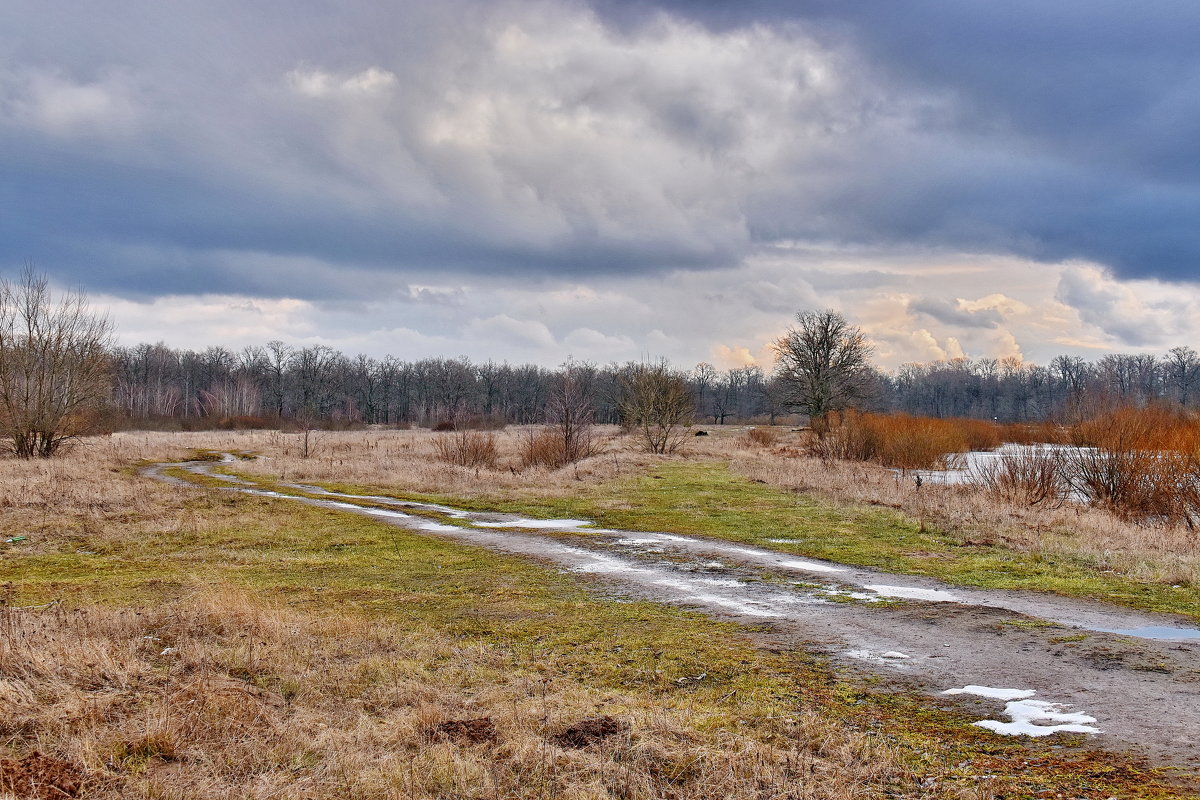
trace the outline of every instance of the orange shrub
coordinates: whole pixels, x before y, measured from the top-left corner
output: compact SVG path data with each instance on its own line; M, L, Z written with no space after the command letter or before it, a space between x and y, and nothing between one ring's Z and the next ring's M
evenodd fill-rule
M1200 520L1200 421L1185 411L1158 406L1143 408L1121 407L1076 424L1072 430L1072 441L1081 448L1072 454L1066 467L1067 475L1073 487L1095 505L1108 509L1121 518L1145 523L1184 524L1193 528Z
M1043 421L1028 423L1010 423L999 426L1002 442L1024 445L1047 443L1054 444L1064 444L1070 441L1070 430L1056 423Z
M895 414L884 415L852 412L846 414L839 420L831 420L829 431L826 436L814 443L812 452L820 457L877 462L884 466L901 469L933 469L946 467L948 456L973 450L992 449L1001 443L999 426L987 421L956 418L944 419Z

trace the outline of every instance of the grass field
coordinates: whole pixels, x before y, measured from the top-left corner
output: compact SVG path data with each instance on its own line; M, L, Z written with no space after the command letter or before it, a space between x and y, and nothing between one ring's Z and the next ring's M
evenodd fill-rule
M839 675L813 655L764 646L761 634L660 605L604 599L555 570L338 513L220 492L171 488L137 476L138 463L182 458L196 447L259 452L264 458L233 465L245 472L552 515L583 515L625 527L698 533L757 543L785 532L797 552L974 582L1050 583L1060 591L1128 598L1130 604L1198 613L1192 584L1171 590L1160 572L1189 565L1188 552L1161 545L1137 553L1143 568L1106 572L1084 547L1075 551L1025 533L1020 514L1007 521L1013 540L966 544L979 528L883 497L884 507L813 485L796 492L798 462L732 436L711 436L680 458L650 458L613 437L602 454L564 471L473 470L438 462L426 431L323 434L315 458L299 459L294 437L276 434L128 434L97 441L55 462L0 461L4 537L27 537L0 550L0 728L5 746L0 773L18 796L38 796L29 776L45 781L87 797L252 798L847 798L1186 797L1162 775L1120 757L993 737L930 702ZM502 458L518 435L501 433Z

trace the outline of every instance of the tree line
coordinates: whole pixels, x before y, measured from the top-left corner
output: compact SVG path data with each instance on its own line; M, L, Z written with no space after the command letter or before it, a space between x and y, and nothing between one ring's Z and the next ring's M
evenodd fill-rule
M533 364L475 363L465 357L406 360L343 355L324 345L298 347L272 342L236 352L218 346L197 351L146 344L112 350L112 406L126 419L140 421L192 421L196 424L271 422L309 417L327 422L425 426L475 424L528 424L546 421L552 392L566 366L552 369ZM1200 354L1184 345L1161 357L1143 354L1108 354L1092 362L1076 356L1059 356L1044 367L1015 359L968 359L904 365L891 374L870 367L858 373L852 405L880 412L898 411L923 416L995 419L1004 422L1066 419L1101 405L1144 406L1158 401L1193 409L1200 406ZM715 425L753 421L775 423L801 408L789 378L751 366L722 370L703 362L689 370L679 370L692 394L697 422ZM598 423L621 423L621 392L632 365L576 363L570 365ZM827 399L814 410L822 414L838 404ZM780 362L795 375L805 374L805 367Z
M863 332L833 310L799 312L795 325L773 345L778 365L771 375L754 365L722 370L704 362L684 371L661 362L599 365L572 361L553 370L536 364L475 363L465 357L406 360L345 355L325 345L293 346L280 341L242 348L175 349L162 343L117 347L109 320L91 311L82 293L51 296L46 279L28 268L20 282L0 281L0 421L14 454L49 456L63 443L99 426L270 427L292 424L305 428L360 424L423 426L447 429L563 422L564 387L569 384L573 419L644 427L669 405L672 431L681 423L778 422L797 412L819 426L828 413L850 408L938 417L975 417L1007 421L1059 420L1102 407L1172 403L1191 409L1200 405L1200 357L1191 347L1178 346L1162 357L1143 354L1108 354L1093 362L1062 355L1044 367L1013 359L980 359L905 365L892 374L871 366L872 349Z

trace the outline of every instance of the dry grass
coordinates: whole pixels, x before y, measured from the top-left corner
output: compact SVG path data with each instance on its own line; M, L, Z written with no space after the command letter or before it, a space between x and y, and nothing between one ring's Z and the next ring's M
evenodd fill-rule
M1200 549L1194 532L1182 526L1149 528L1120 519L1103 509L1069 505L1030 505L1023 500L1012 502L997 497L984 487L968 485L939 486L927 483L918 490L911 479L874 464L797 456L792 448L788 453L743 451L733 453L734 471L749 478L794 491L810 492L841 502L870 504L895 508L915 518L927 519L965 543L999 545L1024 553L1063 556L1084 561L1100 571L1109 570L1138 580L1169 584L1200 585Z
M988 794L945 786L926 789L880 739L823 714L819 702L801 708L786 694L767 698L714 687L681 690L668 678L620 691L604 680L590 680L587 665L547 654L535 643L513 645L323 604L308 612L280 607L263 593L233 587L216 576L221 565L189 562L202 575L144 602L117 589L103 606L27 608L12 589L0 591L0 742L0 766L56 764L82 777L86 797L201 798L708 798L986 798ZM56 461L0 460L3 530L31 534L15 553L46 573L44 591L77 603L80 596L59 582L55 564L78 561L76 543L166 547L173 558L188 555L189 540L249 524L244 503L220 494L172 488L130 474L138 461L177 459L191 447L264 451L272 465L362 481L424 470L417 483L452 474L465 483L469 470L435 461L434 436L422 431L323 435L318 458L300 459L296 436L250 432L215 434L125 434L97 440ZM578 485L577 479L534 470L521 475L484 469L484 482L504 474L525 487ZM613 736L590 737L571 726L606 715L616 720ZM630 470L643 455L623 451L605 456L606 471Z
M497 461L496 435L473 430L464 430L456 433L445 433L434 440L434 448L441 461L458 466L472 468L483 467L494 468Z
M826 435L812 443L811 452L820 458L876 462L882 466L903 469L942 469L954 455L974 450L987 450L1001 445L1001 428L993 423L971 419L940 419L897 414L886 415L849 412L832 422Z
M989 797L987 790L942 782L923 789L882 740L825 715L819 692L805 687L767 699L714 690L615 689L534 642L523 647L312 602L316 612L280 608L264 595L230 587L207 571L217 565L187 565L206 576L149 604L115 591L108 607L0 609L0 735L13 758L40 751L79 767L89 797L202 798L728 798ZM223 495L172 488L129 475L137 461L177 459L191 448L260 452L264 457L237 468L279 478L380 486L396 492L559 498L681 458L646 455L611 429L605 454L582 461L577 470L515 470L525 430L496 433L497 467L466 468L437 459L437 435L424 430L320 433L314 458L301 459L298 435L273 432L122 434L95 440L59 461L0 461L0 519L6 532L31 532L21 551L47 570L48 587L56 587L56 560L82 542L162 542L172 559L187 557L192 538L245 525L245 507ZM917 498L907 482L874 465L791 457L780 453L800 440L780 430L778 451L747 446L742 431L729 428L691 443L693 458L729 460L740 473L788 488L942 515L969 531L985 530L1015 549L1105 553L1114 567L1163 579L1198 577L1196 551L1170 529L1147 533L1093 510L1074 515L1001 505L981 492L927 486ZM619 722L616 733L575 749L565 731L577 722L604 716ZM1050 532L1054 525L1073 526L1083 534L1067 538Z
M666 703L646 693L597 692L520 653L343 615L313 617L264 607L249 596L229 589L206 588L177 603L156 608L25 611L0 608L0 733L12 749L39 748L80 768L88 797L205 798L533 798L767 798L856 798L884 796L883 787L909 777L884 748L811 712L755 721L740 730L716 724L684 703ZM570 727L603 711L618 720L598 736L571 735Z

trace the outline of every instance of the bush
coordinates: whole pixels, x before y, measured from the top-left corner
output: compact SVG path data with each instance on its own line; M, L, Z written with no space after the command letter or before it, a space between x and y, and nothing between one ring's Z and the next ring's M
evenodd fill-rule
M996 460L978 467L972 471L972 479L999 499L1009 502L1027 505L1043 504L1052 507L1058 507L1064 503L1071 489L1064 475L1064 455L1062 450L1035 446L1019 446L998 456Z
M779 431L775 429L766 427L755 427L748 430L745 435L745 439L748 444L764 447L771 447L778 443L781 437Z
M481 467L494 468L498 458L495 434L475 431L462 431L436 438L433 444L440 460L463 467Z
M566 435L561 427L555 426L538 430L530 429L522 443L520 455L523 467L544 467L550 469L557 469L596 454L599 449L595 441L591 427L573 430Z
M837 420L830 420L827 434L814 442L811 452L819 457L850 460L873 461L887 467L902 469L934 469L947 467L949 457L973 450L992 450L1001 443L999 426L987 421L954 418L942 419L896 414L883 415L866 413L848 412Z
M1185 524L1192 529L1200 518L1200 425L1196 418L1178 410L1152 406L1145 408L1118 408L1077 424L1071 431L1072 441L1079 446L1070 457L1065 473L1073 488L1095 505L1107 509L1123 519L1144 523Z

